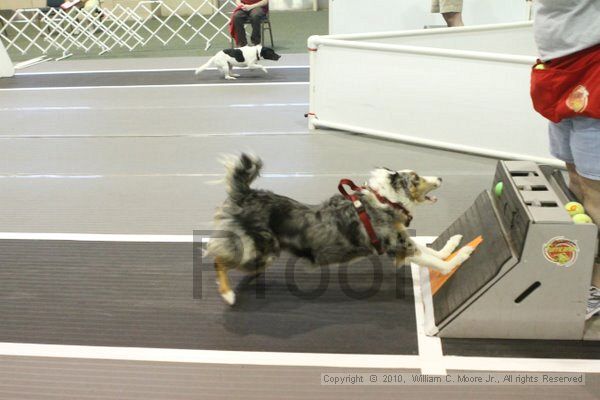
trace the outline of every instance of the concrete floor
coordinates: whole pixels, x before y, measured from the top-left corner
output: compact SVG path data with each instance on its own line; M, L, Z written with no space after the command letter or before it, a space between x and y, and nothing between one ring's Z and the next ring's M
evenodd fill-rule
M382 372L374 369L347 369L300 367L286 367L187 364L119 361L0 357L0 373L6 382L0 383L0 395L2 399L36 400L41 399L79 400L84 399L96 400L105 399L136 400L193 399L296 399L300 400L308 398L329 400L342 399L399 399L408 400L521 399L562 400L569 399L596 400L600 391L600 377L587 374L585 386L427 386L324 386L320 385L321 373L335 373ZM419 373L415 370L403 370L407 372Z
M338 179L365 180L372 167L411 168L423 174L443 176L444 184L437 194L440 202L417 210L413 226L419 235L436 235L466 209L480 192L491 187L496 160L492 159L367 138L334 131L309 132L303 114L308 111L308 88L306 84L259 85L248 87L231 85L205 86L155 87L3 90L0 86L0 230L7 232L110 233L190 235L194 229L208 229L215 208L224 197L223 185L210 183L224 176L222 166L216 161L221 154L250 149L265 160L265 172L255 185L315 204L336 192ZM319 385L319 374L333 369L314 367L275 367L240 365L194 364L1 356L0 361L0 399L94 399L307 398L428 398L435 399L492 398L597 399L600 388L598 375L588 373L585 387L435 387L326 387ZM91 61L70 61L42 64L23 72L32 72L193 68L203 61L199 58ZM305 55L284 57L280 65L307 65ZM347 367L336 372L364 372Z
M445 184L439 191L440 203L417 211L414 227L419 235L435 235L464 210L480 191L490 187L496 160L366 138L332 131L308 132L304 113L308 111L308 86L298 84L243 87L224 84L212 86L53 89L49 90L0 91L0 118L4 121L0 129L0 176L2 182L0 219L3 231L154 234L191 234L192 229L209 229L214 208L224 196L223 187L208 184L222 176L224 168L216 161L221 154L239 151L253 151L265 160L264 176L255 184L307 202L319 202L335 192L338 179L345 177L362 181L374 166L387 166L394 169L411 168L423 174L443 176ZM93 66L82 61L38 65L25 73L34 73L59 68L63 71L86 71ZM93 65L94 70L132 68L125 59L102 63L97 61ZM203 60L170 60L163 68L189 68ZM306 64L306 58L296 56L282 59L281 66ZM139 69L155 68L157 60L145 59L134 65Z

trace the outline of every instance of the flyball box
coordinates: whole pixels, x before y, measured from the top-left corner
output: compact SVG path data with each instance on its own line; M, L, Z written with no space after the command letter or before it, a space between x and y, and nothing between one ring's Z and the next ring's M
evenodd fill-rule
M491 190L482 192L471 206L437 238L432 247L440 249L452 235L463 234L463 245L479 235L483 236L483 241L468 260L432 295L428 284L423 291L427 334L443 337L470 338L558 339L584 339L586 305L598 241L596 224L575 224L563 206L570 200L562 176L533 162L515 161L502 161L498 164ZM503 190L495 195L492 191L498 182L503 182Z

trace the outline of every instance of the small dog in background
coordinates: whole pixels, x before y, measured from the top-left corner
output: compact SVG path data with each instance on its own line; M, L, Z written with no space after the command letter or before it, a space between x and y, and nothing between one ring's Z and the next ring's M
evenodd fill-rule
M372 171L368 184L354 194L358 197L352 201L340 194L336 194L318 205L307 205L292 199L266 190L252 189L249 185L258 177L263 164L260 159L243 153L240 158L232 158L225 163L228 197L215 215L215 233L208 243L208 253L214 257L220 295L230 305L235 304L235 294L231 288L227 271L236 267L252 275L259 274L280 255L282 250L321 266L342 263L377 254L385 254L395 257L399 266L405 259L423 266L428 266L446 274L468 259L474 248L465 245L450 262L445 260L461 242L463 235L454 235L441 250L437 251L414 242L405 229L411 219L410 210L415 205L434 203L437 199L428 193L441 186L441 178L419 176L416 172L408 170L396 171L385 168L378 168ZM378 240L378 247L374 247L373 238L359 216L356 207L365 210Z
M246 46L239 48L222 50L210 59L206 63L195 70L196 76L208 68L214 65L224 74L224 78L228 80L235 79L241 75L232 73L233 66L240 67L246 67L249 69L261 69L264 73L268 72L266 68L257 62L263 59L277 61L281 56L276 53L273 49L258 45L254 46Z

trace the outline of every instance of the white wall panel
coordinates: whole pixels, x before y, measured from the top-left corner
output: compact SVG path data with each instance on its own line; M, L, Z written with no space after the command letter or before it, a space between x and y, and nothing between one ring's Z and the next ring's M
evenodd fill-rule
M438 50L449 44L443 32L429 34L427 41L430 46L414 47L397 44L382 44L375 42L317 38L318 50L312 54L311 77L311 111L317 115L310 121L317 127L341 129L445 148L505 158L531 159L557 164L548 151L547 122L533 110L529 94L530 69L535 59L534 55L524 56L488 51L508 48L506 41L526 43L531 40L531 25L505 26L509 35L498 34L503 28L494 27L495 35L486 35L485 29L465 29L456 47L473 50L474 46L464 44L480 42L481 52L446 49ZM406 41L412 44L415 37L405 36Z
M14 67L10 58L7 53L2 41L0 41L0 78L5 77L12 77L14 74Z
M407 30L416 29L421 29L426 25L446 25L440 14L430 13L431 4L430 0L330 0L330 34ZM528 8L525 0L464 0L463 19L467 25L492 24L522 21L528 18Z

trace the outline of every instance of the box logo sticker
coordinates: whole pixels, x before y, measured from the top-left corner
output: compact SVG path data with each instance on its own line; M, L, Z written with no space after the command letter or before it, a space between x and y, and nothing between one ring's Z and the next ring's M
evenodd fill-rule
M579 252L579 248L576 242L561 236L553 238L543 246L543 253L545 258L550 262L559 266L565 267L569 267L575 263Z

